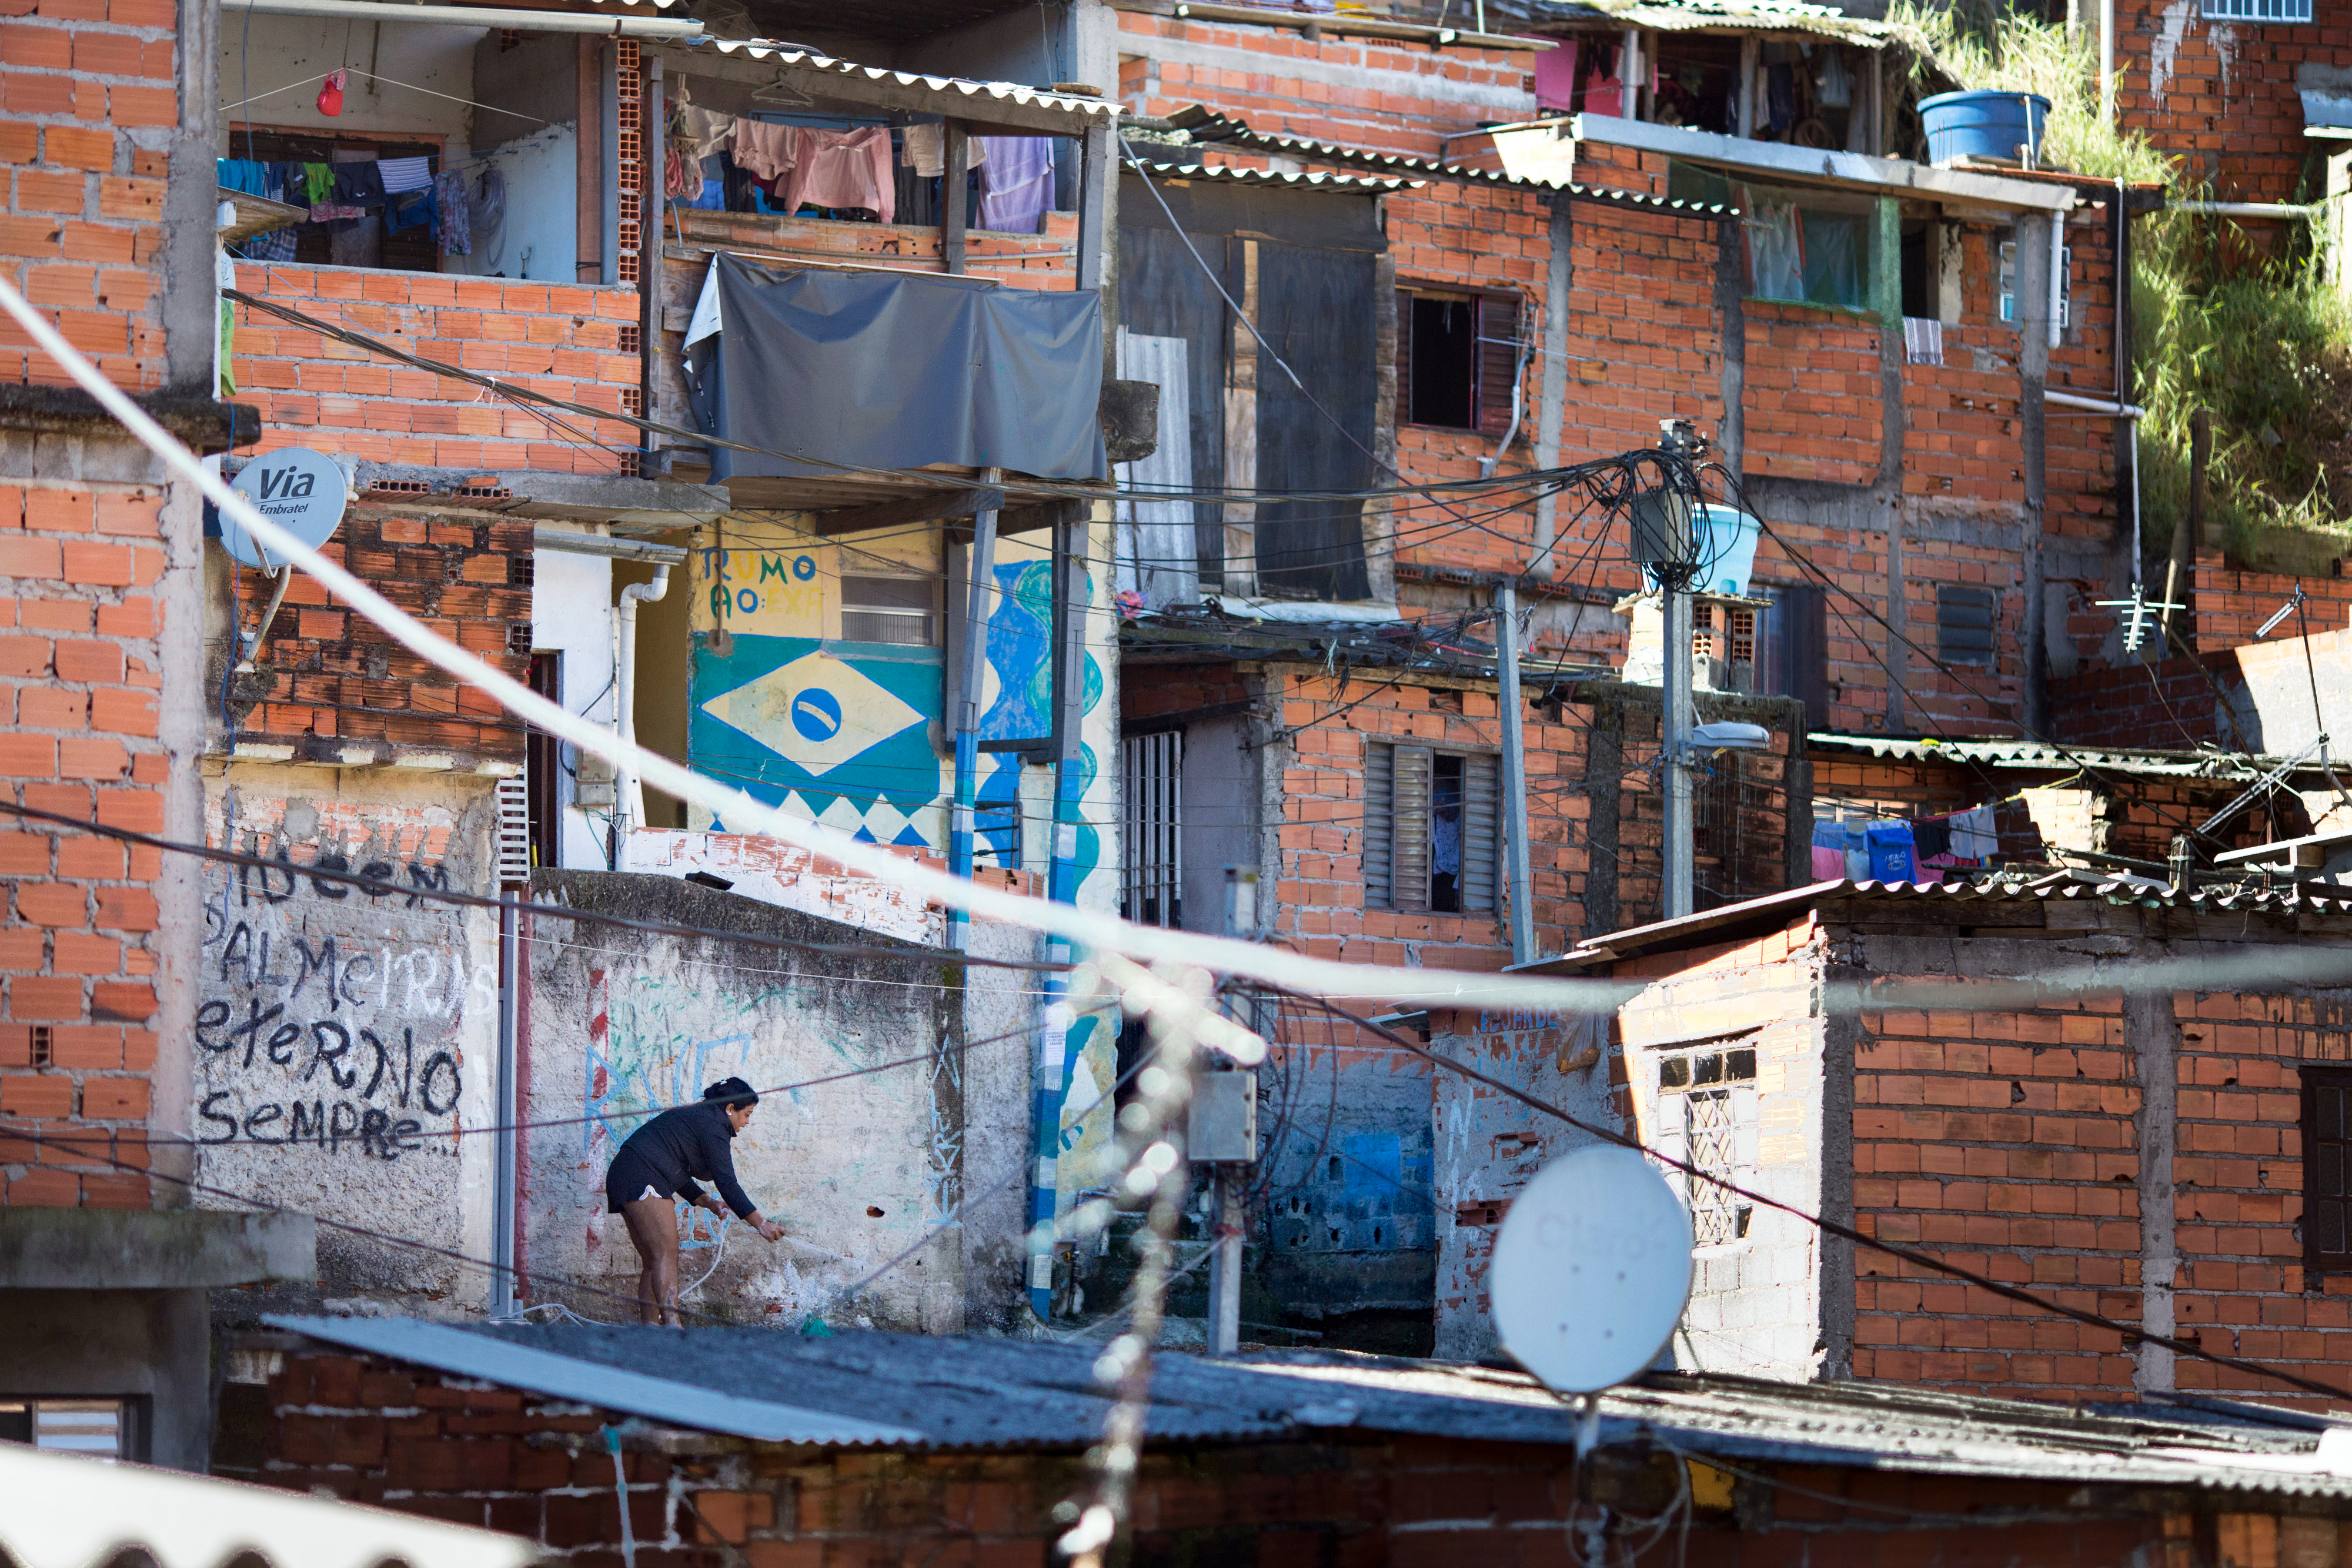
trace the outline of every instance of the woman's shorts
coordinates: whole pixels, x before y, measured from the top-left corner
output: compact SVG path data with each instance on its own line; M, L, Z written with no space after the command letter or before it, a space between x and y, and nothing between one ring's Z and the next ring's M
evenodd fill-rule
M609 1168L605 1187L609 1213L621 1214L625 1204L648 1197L675 1197L675 1194L665 1187L646 1162L625 1148Z

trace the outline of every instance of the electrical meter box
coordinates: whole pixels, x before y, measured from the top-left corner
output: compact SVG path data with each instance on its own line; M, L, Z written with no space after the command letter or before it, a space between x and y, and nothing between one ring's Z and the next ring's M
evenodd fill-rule
M1192 1162L1203 1164L1252 1163L1257 1159L1256 1103L1257 1074L1253 1071L1202 1072L1196 1081L1188 1115L1185 1153Z

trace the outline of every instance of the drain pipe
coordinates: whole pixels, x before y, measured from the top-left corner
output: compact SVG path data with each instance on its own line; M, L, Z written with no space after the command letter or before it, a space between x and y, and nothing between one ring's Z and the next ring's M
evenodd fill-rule
M1512 392L1512 413L1509 424L1492 454L1480 459L1481 479L1491 479L1502 459L1517 438L1524 413L1524 381L1528 359L1528 343L1523 340L1519 358L1516 366Z
M636 741L635 716L637 612L640 603L663 600L667 592L671 565L666 561L656 565L652 582L625 586L613 612L616 665L614 733L625 758ZM613 832L612 870L625 870L625 847L631 829L644 822L645 813L642 782L634 767L625 760L616 768Z
M2167 203L2167 209L2203 216L2255 220L2293 221L2316 218L2325 211L2325 204L2308 204L2189 201Z

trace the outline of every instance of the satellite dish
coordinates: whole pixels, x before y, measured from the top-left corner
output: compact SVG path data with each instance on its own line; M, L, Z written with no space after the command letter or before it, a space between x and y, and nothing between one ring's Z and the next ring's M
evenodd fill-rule
M1641 1155L1612 1145L1583 1148L1550 1164L1514 1201L1496 1243L1490 1289L1493 1316L1505 1350L1554 1392L1591 1395L1625 1381L1647 1367L1664 1348L1684 1312L1693 1272L1693 1231L1688 1213L1665 1179Z
M312 449L298 447L272 451L250 460L231 481L231 487L243 496L266 517L290 531L314 550L332 536L343 515L350 484L343 470L334 460ZM235 518L224 511L219 519L223 546L241 564L274 572L282 563L268 554Z

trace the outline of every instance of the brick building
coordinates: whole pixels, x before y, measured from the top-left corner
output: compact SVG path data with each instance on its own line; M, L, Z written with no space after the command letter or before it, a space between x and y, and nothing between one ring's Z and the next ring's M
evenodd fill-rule
M1574 1464L1576 1413L1518 1373L1379 1358L1262 1351L1219 1362L1171 1354L1158 1360L1132 1514L1134 1560L1419 1563L1566 1559L1568 1535L1580 1560L1673 1528L1689 1562L1722 1563L1969 1553L2051 1568L2089 1561L2254 1563L2332 1561L2352 1507L2311 1429L2242 1406L2221 1416L2161 1410L2088 1416L2010 1401L1879 1388L1794 1388L1728 1376L1650 1374L1601 1397L1594 1451ZM655 1330L465 1331L420 1322L291 1320L238 1354L238 1458L267 1482L525 1534L562 1559L775 1565L954 1554L1042 1565L1084 1494L1083 1448L1098 1438L1107 1401L1087 1390L1086 1347L857 1333L814 1340L748 1332L685 1337Z
M2330 1164L2315 1156L2336 1124L2314 1121L2344 1071L2343 1001L2311 953L2343 927L2344 908L2326 886L2166 891L2162 885L2063 876L1970 890L1831 883L1590 941L1556 968L1620 977L1641 988L1612 1022L1612 1077L1643 1139L1764 1194L2105 1317L2327 1381L2345 1313ZM2275 1401L2308 1397L2258 1378L2014 1304L1691 1182L1702 1242L1692 1303L1675 1343L1677 1364L1780 1377L1852 1376L2079 1403L2211 1393Z

